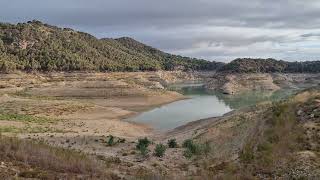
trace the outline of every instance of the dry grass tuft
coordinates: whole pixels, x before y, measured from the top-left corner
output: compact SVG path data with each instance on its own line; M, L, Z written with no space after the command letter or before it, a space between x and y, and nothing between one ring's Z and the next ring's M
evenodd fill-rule
M37 143L26 140L20 140L15 138L11 138L0 136L0 158L4 161L11 162L15 164L22 164L26 166L39 169L55 174L66 174L70 175L73 174L82 175L86 177L93 177L97 178L105 176L104 166L94 159L87 156L86 155L69 150L58 148L52 147L43 143Z

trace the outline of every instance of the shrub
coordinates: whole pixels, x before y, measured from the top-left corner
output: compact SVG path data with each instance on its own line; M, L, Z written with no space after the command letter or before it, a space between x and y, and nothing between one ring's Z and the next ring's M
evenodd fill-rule
M139 150L141 155L144 156L146 156L147 155L149 151L147 146L141 146L137 149Z
M193 154L190 149L186 149L183 154L186 158L190 159L193 155Z
M166 146L162 144L157 144L154 152L154 155L158 157L163 157L166 150Z
M193 142L191 139L187 139L183 142L182 147L187 148L191 146L192 146Z
M113 146L115 144L114 140L114 136L111 135L109 136L108 137L107 145L109 146Z
M186 158L190 158L194 155L199 155L203 154L207 156L210 153L211 149L210 143L207 141L203 144L197 144L192 141L194 140L188 139L184 141L182 146L186 149L184 153L184 155Z
M141 149L139 148L143 146L148 147L151 143L151 141L146 137L142 139L140 139L138 140L138 144L136 146L137 149Z
M126 139L113 136L114 135L111 135L107 136L107 142L106 140L107 146L113 146L119 143L125 143Z
M184 141L183 146L183 147L188 149L193 153L191 154L196 154L200 153L200 147L199 145L194 143L191 139L188 139Z
M149 150L148 149L149 144L150 146L151 141L147 140L149 139L145 137L146 138L140 139L138 140L138 144L136 146L137 150L139 150L141 155L145 156L147 155Z
M167 144L169 148L177 148L178 146L177 141L176 143L176 139L171 139L169 140L168 140Z

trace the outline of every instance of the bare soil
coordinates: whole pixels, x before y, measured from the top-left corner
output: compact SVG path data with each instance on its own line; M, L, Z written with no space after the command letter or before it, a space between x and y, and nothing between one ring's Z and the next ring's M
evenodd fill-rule
M232 171L225 167L225 164L239 159L239 153L246 143L259 129L263 113L267 109L273 105L269 103L260 104L254 107L231 112L221 117L205 119L190 123L165 133L154 132L152 128L145 125L126 121L128 117L134 116L141 112L158 106L185 98L180 94L163 89L167 83L182 81L191 81L197 79L189 74L160 72L162 73L148 72L144 73L64 73L42 74L10 74L1 76L0 81L0 131L4 135L45 142L50 145L74 150L93 155L98 159L105 162L109 165L108 170L113 172L116 178L130 178L134 177L152 179L170 178L183 179L190 177L197 179L210 179L213 173L220 169ZM184 156L186 148L181 148L182 144L185 139L192 139L200 144L208 142L212 148L209 155L195 156L189 159ZM168 139L177 139L178 148L168 148L164 157L157 157L152 154L157 143L167 144ZM148 137L153 143L148 147L150 151L147 156L142 156L136 148L137 140L143 137ZM116 140L124 138L125 142L116 142L113 146L108 146L108 138L111 134ZM302 159L311 158L319 155L307 152L302 152L298 154ZM309 94L301 94L294 98L303 100L308 98ZM314 128L309 122L306 127L312 130Z

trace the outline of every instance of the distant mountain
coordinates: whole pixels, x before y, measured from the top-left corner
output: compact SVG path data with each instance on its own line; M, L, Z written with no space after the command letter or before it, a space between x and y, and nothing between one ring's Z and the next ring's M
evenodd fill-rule
M273 73L277 72L282 73L320 73L320 61L316 61L296 62L289 62L280 60L270 59L272 58L266 59L259 59L243 58L241 59L239 58L225 65L217 71L220 71L218 72L239 73Z
M16 70L31 71L124 71L144 71L167 70L181 69L182 70L215 70L224 65L223 63L213 62L191 58L184 57L168 54L139 42L130 38L108 39L98 39L92 35L67 28L61 28L45 24L39 21L30 21L26 23L19 23L16 25L5 23L0 23L0 71L4 72L8 72Z

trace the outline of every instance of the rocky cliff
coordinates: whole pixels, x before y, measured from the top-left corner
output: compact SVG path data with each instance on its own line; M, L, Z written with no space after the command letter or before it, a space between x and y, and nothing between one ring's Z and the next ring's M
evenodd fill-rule
M214 77L210 78L206 81L205 86L208 89L217 90L222 92L226 94L235 94L240 93L246 91L257 91L261 90L266 91L264 90L274 91L283 88L297 88L304 87L315 86L320 83L319 79L320 74L290 74L268 73L217 73Z

